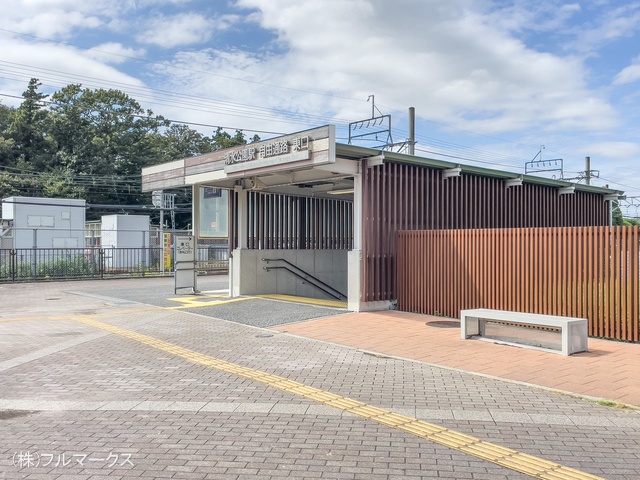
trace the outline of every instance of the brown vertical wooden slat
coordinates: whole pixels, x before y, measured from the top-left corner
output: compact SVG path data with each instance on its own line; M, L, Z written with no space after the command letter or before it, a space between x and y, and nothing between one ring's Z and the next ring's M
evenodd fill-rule
M546 273L545 285L550 289L545 295L547 302L545 310L548 314L552 314L554 307L553 299L554 297L553 293L556 287L555 277L553 275L553 269L556 262L554 257L555 252L552 229L550 228L544 228L544 233L545 249L546 253L545 260Z
M398 289L397 302L398 309L403 309L405 304L404 299L405 292L404 281L404 275L406 274L406 270L400 269L396 269L396 281L398 285ZM404 243L404 232L397 232L396 236L397 236L396 244L398 245L397 255L398 263L404 265L405 244Z
M598 277L597 275L598 283L597 297L598 307L598 336L606 336L605 313L605 304L606 300L605 295L605 287L606 279L605 275L606 267L605 242L607 238L607 234L602 230L598 230L597 233L598 238L597 242L598 262Z
M598 264L597 245L598 238L597 233L597 228L593 227L588 228L589 233L587 249L587 257L589 265L587 281L589 300L588 314L590 330L589 329L590 335L595 335L596 328L596 324L598 317L597 309L598 307L598 298L597 294L598 290L597 277L598 273L597 262Z
M617 308L618 322L620 329L619 336L624 337L628 337L628 323L629 319L626 310L626 295L624 294L627 282L627 263L626 259L627 249L627 230L621 227L620 226L619 243L620 243L617 256L618 268L618 279L616 287Z
M495 244L496 244L495 229L489 229L488 232L487 244L488 254L487 262L489 273L489 302L490 308L497 308L496 303L496 281L497 283L496 266L497 262Z
M615 264L614 277L614 285L613 294L614 298L613 302L614 312L614 323L616 326L616 330L615 334L617 338L623 338L626 334L626 325L627 319L622 317L621 312L621 307L622 303L620 300L621 295L622 271L622 265L623 233L623 227L616 227L615 243L616 247L613 256Z
M577 281L579 289L580 306L579 313L581 318L589 318L587 314L588 296L588 273L589 261L586 254L588 233L588 227L581 227L580 232L580 251L579 260L580 264L578 271L579 277Z
M618 245L618 251L616 255L616 260L618 271L616 282L616 291L615 296L618 300L617 302L616 313L618 317L618 323L620 326L620 331L618 335L623 338L628 336L629 332L627 326L628 326L629 318L626 314L626 301L625 297L622 293L627 279L627 270L628 266L625 260L628 246L627 243L627 229L619 226Z
M373 270L373 288L374 294L372 300L376 301L380 299L381 295L380 296L381 271L380 267L381 245L381 232L382 228L381 221L381 197L380 199L382 168L378 167L372 168L376 179L375 190L375 225L376 229L374 234L375 248L375 252Z
M578 302L577 308L576 310L581 318L585 318L586 308L586 304L585 300L586 292L585 288L587 284L586 275L587 262L585 258L586 240L586 231L587 227L579 227L578 232L578 246L576 280L578 292L577 296Z
M449 290L449 299L447 312L447 316L450 316L450 312L454 312L459 311L458 293L460 290L460 275L458 249L457 243L459 230L456 229L451 231L451 247L449 248L449 252L446 256L446 268L451 271L451 283L453 288Z
M632 231L631 258L630 262L632 267L630 274L632 287L629 292L631 313L630 317L632 324L632 330L631 341L637 342L640 341L640 320L639 303L640 299L637 293L639 291L640 279L639 277L640 273L640 251L639 233L640 227L635 226Z
M429 243L429 232L423 231L417 235L418 244L423 249L419 253L422 262L416 262L413 264L417 275L424 275L425 280L424 282L425 292L428 289L433 288L433 278L432 274L433 270L432 260L430 254L432 250L428 247ZM432 311L432 298L430 295L427 299L419 290L416 295L423 297L422 304L424 306L422 311ZM421 269L421 263L423 269ZM421 311L419 308L417 311Z
M407 272L403 269L396 269L396 282L398 286L397 301L398 309L402 309L405 304L404 298L406 294L404 283L404 279ZM405 265L404 257L406 249L404 239L404 232L397 232L396 237L396 243L398 247L397 254L398 264Z
M570 290L570 301L568 305L569 312L577 312L577 286L576 282L577 276L577 234L576 229L573 228L568 231L569 236L570 262L570 277L569 282Z
M623 291L624 301L623 317L627 320L627 338L633 338L633 331L632 316L633 318L630 302L631 296L629 295L632 279L632 259L633 237L633 228L631 229L626 229L626 237L625 254L624 259L626 263L625 266L625 282Z
M432 231L424 231L422 234L423 241L421 245L424 250L423 254L425 259L426 275L429 280L428 283L428 288L425 292L429 292L425 297L425 304L426 306L424 312L428 312L433 313L434 305L434 297L432 293L437 287L433 283L433 271L432 254L433 250L429 243L429 236Z
M509 300L509 291L511 287L509 281L510 272L509 267L511 263L509 259L511 255L511 251L509 231L501 227L500 231L501 235L502 254L501 265L501 281L500 286L501 296L500 309L505 309L505 305L507 305Z
M638 298L634 298L633 293L637 287L638 281L638 248L640 247L638 244L638 227L632 227L630 232L629 247L629 267L628 278L629 284L627 290L627 306L629 313L630 330L629 335L631 341L638 342L638 331L640 327L640 322L637 315L637 304Z
M611 299L610 295L611 279L610 277L611 273L611 258L610 254L611 236L614 227L610 227L608 235L604 242L604 285L603 283L604 291L604 315L605 325L604 332L605 336L610 336L612 332L610 317L610 311L611 313L610 305Z

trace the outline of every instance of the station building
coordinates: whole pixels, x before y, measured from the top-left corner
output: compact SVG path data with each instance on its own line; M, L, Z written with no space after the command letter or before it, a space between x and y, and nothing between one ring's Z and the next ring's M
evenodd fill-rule
M593 226L605 226L611 223L611 203L623 193L615 190L528 175L519 174L351 145L336 143L335 127L331 125L145 168L142 172L143 191L163 190L193 186L193 227L195 237L229 237L231 253L229 276L231 295L283 294L323 298L344 298L351 311L388 309L396 297L396 232L406 230Z

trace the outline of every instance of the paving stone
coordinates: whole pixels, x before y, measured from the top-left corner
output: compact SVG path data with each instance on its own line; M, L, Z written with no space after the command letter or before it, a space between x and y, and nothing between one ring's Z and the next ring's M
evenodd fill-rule
M26 322L0 322L0 331L1 361L31 357L0 371L0 470L5 478L25 478L24 473L11 465L11 456L21 449L50 453L131 454L132 468L95 469L61 468L28 472L48 478L285 478L431 478L518 479L530 477L373 421L268 386L206 367L123 337L99 331L75 321L38 320L21 329ZM99 297L66 295L63 283L57 289L69 303L56 305L56 312L38 312L43 318L52 314L91 318L223 360L276 375L401 414L426 421L607 478L640 478L640 415L533 388L402 359L376 356L356 349L283 334L259 338L260 329L189 312L163 310L145 306L107 301L104 297L162 303L156 299L173 297L170 293L159 293L160 282L137 282L123 283L88 282ZM42 296L57 291L50 285L24 288L22 308L14 297L2 316L21 315L25 305L37 305ZM267 314L277 316L268 321L285 321L286 308L281 306ZM68 332L81 342L60 341ZM53 338L57 348L47 350L46 338ZM241 311L249 301L228 305ZM24 345L29 337L37 339L32 346ZM81 290L79 282L71 290Z

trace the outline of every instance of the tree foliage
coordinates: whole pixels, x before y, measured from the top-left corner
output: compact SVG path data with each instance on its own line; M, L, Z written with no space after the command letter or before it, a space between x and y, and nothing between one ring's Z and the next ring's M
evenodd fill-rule
M611 206L612 212L611 219L612 217L612 224L615 226L620 226L624 225L624 221L620 206L618 201L614 201Z
M219 127L209 136L184 125L171 123L163 117L143 108L136 100L119 90L89 89L77 84L71 84L48 96L40 92L41 82L31 78L19 107L11 108L0 104L0 198L14 195L59 198L85 198L89 205L151 205L150 194L141 193L140 169L153 165L247 143L243 132L237 129L233 136ZM179 203L190 204L190 189L184 189L177 198ZM91 208L88 212L89 219L106 212ZM184 224L190 223L190 216L183 214ZM260 140L256 135L251 141Z

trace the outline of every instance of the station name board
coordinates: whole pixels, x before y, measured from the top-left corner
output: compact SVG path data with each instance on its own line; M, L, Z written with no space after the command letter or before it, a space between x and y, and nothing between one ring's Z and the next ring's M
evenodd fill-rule
M224 156L225 165L233 165L246 162L274 157L291 153L305 151L309 150L309 136L296 137L291 140L279 140L268 143L264 143L256 147L251 147L240 150L229 152Z

